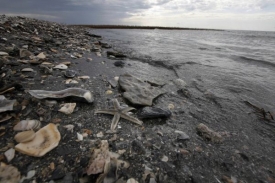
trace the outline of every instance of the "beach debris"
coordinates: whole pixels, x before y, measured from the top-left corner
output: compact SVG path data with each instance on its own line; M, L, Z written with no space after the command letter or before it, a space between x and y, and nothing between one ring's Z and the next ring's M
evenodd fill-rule
M4 122L12 118L12 116L7 114L6 115L0 114L0 123Z
M66 70L64 73L65 77L70 78L72 78L76 76L77 72L73 70Z
M203 137L205 140L210 141L217 143L221 143L223 140L222 136L218 133L207 127L205 124L201 123L196 127L196 129L199 135Z
M157 118L161 117L166 118L170 117L172 113L171 112L169 109L165 109L154 107L145 107L141 109L142 110L137 113L138 118L142 119L147 118Z
M11 111L13 110L13 106L16 101L17 100L10 100L6 99L4 95L0 95L0 112Z
M78 76L78 79L90 79L90 76Z
M5 52L0 51L0 56L8 56L9 54Z
M38 120L32 120L26 119L28 120L23 120L16 124L13 129L15 131L20 131L33 130L37 131L36 130L40 129L41 125L41 122Z
M28 57L33 55L34 54L29 51L25 49L20 49L19 52L20 58Z
M2 165L1 163L0 170L0 182L3 183L19 183L20 179L20 173L16 167L9 165Z
M161 161L166 162L168 162L169 158L167 156L163 155L163 158L162 156Z
M35 132L32 130L27 130L29 131L25 131L17 133L14 138L16 142L21 143L27 142L33 140L35 137Z
M45 59L46 58L46 54L45 56L44 52L39 53L36 57L39 59Z
M123 90L125 90L124 94L123 92L123 97L129 100L131 103L140 105L151 106L154 98L155 98L164 93L166 92L161 89L153 86L152 86L148 83L146 83L138 79L133 76L128 74L124 74L119 77L119 83Z
M168 104L168 108L169 110L173 110L175 108L174 104Z
M90 62L94 60L91 58L87 58L88 59L86 60Z
M79 88L68 88L68 89L57 91L36 90L29 90L29 93L34 97L39 99L52 98L57 98L74 97L81 98L85 99L86 102L91 103L95 100L94 99L92 93L88 90L83 89Z
M35 71L31 68L24 68L20 71L25 72L33 72Z
M244 101L247 105L253 108L254 112L258 117L258 118L263 119L269 121L273 121L274 123L274 118L273 114L269 111L267 111L263 108L261 108L253 104L248 101Z
M189 140L190 138L185 132L177 130L175 130L175 133L179 134L180 136L177 137L178 140Z
M28 172L27 175L28 176L22 176L21 181L20 179L20 183L24 182L26 180L33 178L35 176L36 172L35 170L32 170Z
M9 162L14 158L15 154L15 150L12 148L11 148L4 153L4 154L8 162Z
M58 111L68 115L69 114L73 113L74 110L76 106L76 103L67 103L60 105L62 106Z
M111 127L111 131L114 132L116 128L119 121L120 117L130 121L136 124L141 125L143 124L143 122L129 115L128 112L136 108L130 107L124 107L120 106L119 101L118 103L117 99L114 99L112 100L114 108L112 109L100 109L96 110L96 114L100 113L114 115L113 119L112 120Z
M119 77L116 77L108 79L109 84L114 88L118 85L118 81Z
M79 133L77 133L77 139L80 141L84 140L83 139L83 135Z
M113 91L112 90L108 90L104 93L107 95L109 95L113 94Z
M104 135L102 131L101 131L95 135L97 136L95 137L102 138Z
M68 66L64 64L59 64L54 67L53 68L53 69L57 69L64 70L68 69Z
M74 125L69 125L71 124L63 126L65 128L72 133L74 128Z
M174 84L180 89L185 89L187 85L187 83L183 80L179 78L174 80L173 79Z
M107 51L107 55L108 57L112 56L116 58L126 58L127 56L120 52L111 51Z
M117 159L119 158L119 154L115 153L109 151L109 145L107 140L101 140L99 147L92 150L92 154L89 163L87 171L87 174L90 175L100 174L96 182L98 183L103 182L113 182L118 179L118 177L117 172L119 168L127 168L129 167L129 163L125 161Z
M117 67L122 67L120 68L124 67L125 63L126 62L121 61L118 61L114 62L114 65Z
M20 143L15 146L15 150L16 150L22 153L30 156L39 157L43 156L48 152L50 151L58 145L61 138L61 137L56 125L52 123L50 123L35 133L35 138L31 141L23 143Z

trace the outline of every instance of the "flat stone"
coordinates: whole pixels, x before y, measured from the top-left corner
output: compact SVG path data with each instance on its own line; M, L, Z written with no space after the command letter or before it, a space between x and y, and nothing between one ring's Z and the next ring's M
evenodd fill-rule
M165 109L154 107L144 107L138 114L138 118L144 119L145 118L157 118L161 117L165 118L170 117L172 113L171 112L169 109Z
M123 92L123 97L130 101L131 103L139 105L151 106L154 98L155 98L164 93L166 92L161 89L156 87L151 86L149 83L144 82L139 79L138 79L133 76L128 74L123 74L125 75L121 75L119 79L119 83L123 90L125 90L124 94Z
M19 52L20 58L28 57L32 55L34 54L29 51L25 49L20 49Z

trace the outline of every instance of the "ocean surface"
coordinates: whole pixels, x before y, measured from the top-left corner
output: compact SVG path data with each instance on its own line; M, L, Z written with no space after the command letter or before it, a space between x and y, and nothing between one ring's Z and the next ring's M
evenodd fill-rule
M143 77L157 77L166 80L171 80L177 78L181 78L187 83L191 90L209 91L216 97L236 103L244 101L248 101L259 106L271 111L275 111L275 32L239 31L207 31L185 30L122 30L94 29L92 32L103 36L103 41L110 43L113 47L113 49L124 53L128 56L127 63L131 66L127 71L135 75Z

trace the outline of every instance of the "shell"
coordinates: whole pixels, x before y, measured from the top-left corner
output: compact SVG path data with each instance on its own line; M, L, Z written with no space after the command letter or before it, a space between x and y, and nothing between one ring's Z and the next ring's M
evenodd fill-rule
M38 130L41 126L41 122L37 120L23 120L21 121L16 125L15 125L13 129L15 130L13 131L22 131L34 129L32 130Z
M32 130L28 130L30 131L24 131L16 134L14 138L16 141L16 142L21 143L27 142L32 140L32 138L33 140L35 136L35 132Z
M8 150L4 153L4 154L8 162L9 162L14 158L15 154L15 150L12 148Z
M25 72L32 72L35 71L31 68L24 68L20 71Z
M52 123L51 123L46 126L42 128L38 131L35 134L35 138L31 141L24 143L20 143L15 146L15 150L19 151L19 152L30 156L39 157L43 156L57 146L58 146L61 136L58 130L56 125Z
M17 100L8 100L4 97L6 96L0 95L0 112L10 111L13 110L13 106L16 101Z
M10 165L5 165L7 166L0 166L0 178L1 182L5 182L5 183L9 182L10 183L15 182L19 182L20 180L20 173L17 168Z
M73 113L74 110L76 106L76 103L65 103L58 111L68 115L69 114Z
M64 64L58 64L60 65L56 65L56 66L52 68L56 69L65 70L69 67Z
M67 89L58 91L54 91L36 90L30 90L29 93L34 97L39 99L50 98L63 98L71 96L77 97L85 99L88 103L92 103L94 100L94 98L91 92L90 91L79 88L69 88Z

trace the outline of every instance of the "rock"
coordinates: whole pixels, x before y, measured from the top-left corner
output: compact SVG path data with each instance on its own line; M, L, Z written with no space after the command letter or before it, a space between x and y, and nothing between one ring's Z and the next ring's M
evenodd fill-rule
M141 144L143 143L137 140L133 140L131 144L131 148L133 153L141 154L145 154L146 152L146 150L143 144Z
M58 145L61 138L61 137L56 125L52 123L51 123L46 126L42 128L38 131L36 132L35 137L33 140L25 143L20 143L15 146L15 150L16 150L22 153L30 156L39 157L43 156L48 152L50 151Z
M185 81L181 79L178 78L178 79L173 80L174 84L180 89L185 89L185 88L187 85Z
M140 80L128 74L124 74L119 77L119 83L123 90L125 90L124 94L123 92L123 97L127 99L132 103L134 104L151 106L153 101L153 99L162 94L165 93L164 91L156 87L151 86L151 85Z
M164 155L161 159L161 161L165 162L169 162L167 161L169 160L167 156Z
M113 56L116 58L126 58L127 56L119 52L107 51L107 55L108 57Z
M104 93L107 95L109 95L113 94L113 91L112 90L108 90Z
M108 79L109 84L114 88L118 85L118 80L115 79L115 78L112 78Z
M14 138L16 141L16 142L20 143L23 142L21 143L27 142L33 140L35 136L35 132L32 130L28 130L30 131L24 131L16 134Z
M0 56L8 56L9 54L5 52L0 51Z
M65 172L64 168L60 165L56 167L56 168L52 173L50 180L57 180L62 178L66 175Z
M58 91L54 91L36 90L29 90L29 93L34 97L39 99L52 98L60 98L71 97L75 97L85 99L86 102L91 103L94 101L94 98L91 92L90 91L79 88L69 88L67 89Z
M77 133L77 139L80 141L84 140L83 139L83 135L79 133Z
M64 73L65 77L70 78L72 78L76 76L77 72L73 70L66 70Z
M10 165L3 165L5 166L0 166L0 182L3 183L19 183L20 179L20 173L17 168Z
M69 114L73 113L74 110L76 106L76 103L66 103L62 105L61 109L58 110L58 111L68 115Z
M74 181L72 174L72 172L71 174L70 172L66 174L62 181L64 182L62 183L73 183Z
M209 128L205 125L201 123L196 127L196 129L197 131L199 135L200 135L206 140L218 143L222 142L223 140L222 136L218 133Z
M3 112L7 111L11 111L13 110L13 106L16 101L17 100L7 100L4 95L0 95L0 113Z
M14 158L15 154L15 150L12 148L11 148L4 153L4 154L8 162L9 162ZM1 182L1 178L0 180Z
M142 108L140 112L137 113L138 117L138 118L142 119L147 118L157 118L162 117L166 118L170 117L172 113L171 112L170 110L166 109L159 108L155 107L146 107Z
M125 63L122 61L117 61L113 64L117 67L124 67Z
M20 182L24 182L24 180L27 180L33 178L35 176L36 172L35 170L32 170L28 172L26 178L24 175L21 179Z
M126 183L138 183L138 181L137 181L133 178L129 178L131 179L128 179Z
M23 120L21 121L17 124L14 126L13 130L16 131L34 130L38 130L41 126L41 122L37 120Z

